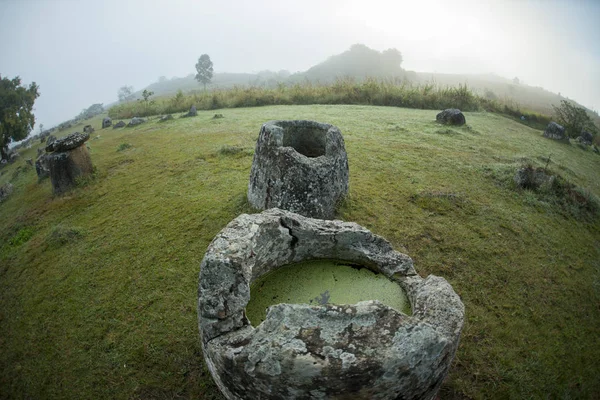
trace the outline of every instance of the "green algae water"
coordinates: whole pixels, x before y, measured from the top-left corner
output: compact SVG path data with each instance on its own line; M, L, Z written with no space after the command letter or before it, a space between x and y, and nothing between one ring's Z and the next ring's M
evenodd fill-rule
M410 304L404 291L398 284L390 280L382 274L378 274L364 267L342 261L330 260L313 260L282 267L264 275L251 284L251 297L246 309L246 314L253 326L258 326L266 317L266 308L272 305L282 303L318 305L329 304L354 304L360 301L371 300L376 300L398 311L410 314Z

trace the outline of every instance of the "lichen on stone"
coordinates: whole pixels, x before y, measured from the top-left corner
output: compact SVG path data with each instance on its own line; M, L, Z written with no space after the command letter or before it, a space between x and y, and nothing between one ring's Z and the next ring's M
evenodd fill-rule
M336 207L348 192L348 182L349 176L348 161L343 138L339 129L333 125L302 120L269 121L261 127L255 150L248 187L248 201L255 207L262 210L276 207L311 217L329 219L334 217Z

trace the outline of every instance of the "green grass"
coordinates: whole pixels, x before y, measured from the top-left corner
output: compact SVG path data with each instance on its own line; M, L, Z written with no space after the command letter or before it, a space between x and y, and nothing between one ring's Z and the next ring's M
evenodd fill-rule
M223 108L234 108L276 105L340 104L393 106L426 109L442 109L452 107L459 108L464 111L474 111L484 107L504 110L500 105L477 96L465 84L453 87L430 84L414 84L403 80L369 78L359 81L347 77L328 84L318 84L307 82L290 85L281 84L273 88L261 86L235 86L231 88L200 92L192 92L185 95L181 92L172 97L163 96L156 99L152 104L136 101L115 105L108 112L112 118L130 118L136 116L143 116L187 112L193 104L199 109L208 110Z
M133 101L115 105L107 113L114 119L188 112L192 104L201 110L279 105L339 104L387 106L437 110L448 108L458 108L464 111L486 111L501 114L530 127L543 130L552 119L552 111L535 111L521 105L510 98L498 99L491 99L476 93L471 87L461 83L454 86L442 85L435 83L415 83L399 79L367 78L363 80L345 78L322 84L307 82L292 84L279 83L277 87L257 86L234 86L230 88L199 92L192 91L185 95L181 91L172 97L164 95L156 98L149 104L139 101ZM224 117L220 114L215 114L214 118Z
M117 151L119 152L127 150L131 148L132 146L131 144L127 143L122 143L117 147Z
M39 183L32 167L13 174L27 157L34 157L37 145L24 151L23 159L1 170L0 185L12 181L15 191L0 207L0 398L221 398L201 358L196 310L199 265L208 244L220 229L242 212L252 212L245 198L255 141L262 123L274 119L311 119L337 125L344 135L350 168L350 194L341 207L338 218L356 222L387 238L397 249L411 256L420 275L437 274L449 280L466 305L466 321L456 359L440 392L440 398L592 398L600 392L600 308L600 224L597 212L576 216L537 192L514 189L506 179L524 163L547 168L591 196L600 197L600 155L543 138L540 132L497 114L466 112L467 126L447 128L434 123L436 111L384 107L315 105L223 109L224 119L212 119L215 111L199 111L198 116L157 125L156 119L131 129L100 129L101 117L91 121L101 139L88 141L96 177L63 197L53 197L49 179ZM123 143L132 144L128 150L115 151Z

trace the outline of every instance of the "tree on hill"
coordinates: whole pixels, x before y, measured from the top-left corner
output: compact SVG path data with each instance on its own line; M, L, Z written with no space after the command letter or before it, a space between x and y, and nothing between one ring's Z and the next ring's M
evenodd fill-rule
M137 100L143 103L146 110L148 110L149 106L153 104L154 104L154 100L150 101L149 98L155 93L152 91L150 91L146 89L145 88L142 94L143 99Z
M28 88L21 86L21 80L18 76L12 79L0 77L0 153L2 159L8 159L8 146L11 141L18 141L26 138L33 128L35 124L35 117L32 111L34 103L39 94L39 87L33 81Z
M197 64L195 65L197 72L194 78L204 85L204 90L206 90L206 85L211 82L213 75L213 64L208 54L202 54L198 60Z
M561 100L561 106L559 107L553 106L556 118L559 124L560 124L565 128L568 135L573 138L578 137L584 130L593 134L597 134L597 128L584 108L578 107L572 103L566 100Z
M118 91L118 96L119 102L123 102L124 101L129 100L132 98L134 89L132 86L122 86Z

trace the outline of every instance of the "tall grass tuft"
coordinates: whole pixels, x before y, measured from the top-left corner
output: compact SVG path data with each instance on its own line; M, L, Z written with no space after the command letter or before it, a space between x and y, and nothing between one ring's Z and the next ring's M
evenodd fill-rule
M320 84L307 81L290 85L281 84L273 88L258 86L235 86L229 89L218 89L207 92L192 92L184 95L180 90L175 96L157 98L153 104L144 104L133 102L116 105L109 110L109 116L113 118L127 118L186 112L192 105L201 110L211 110L223 108L253 107L275 105L341 104L386 106L438 110L449 108L458 108L464 111L478 111L485 110L505 114L520 120L522 115L527 118L522 122L529 124L543 125L549 123L549 117L519 109L519 105L509 104L476 95L466 84L457 87L441 86L434 83L417 84L404 80L367 78L358 82L355 78L346 77L338 79L330 84Z

